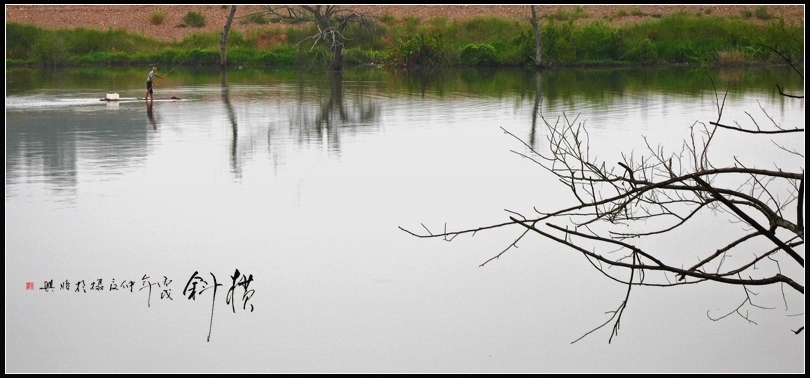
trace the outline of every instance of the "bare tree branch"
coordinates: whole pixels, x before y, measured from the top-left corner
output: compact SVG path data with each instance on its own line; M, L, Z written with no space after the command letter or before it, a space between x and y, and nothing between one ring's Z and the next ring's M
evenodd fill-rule
M775 165L772 169L748 166L735 157L732 164L722 167L712 156L714 140L728 136L727 131L772 138L805 131L803 127L785 128L759 106L767 121L760 124L752 114L746 113L753 127L729 126L722 121L728 90L721 96L715 89L717 116L715 121L693 123L679 151L668 152L644 138L645 154L625 153L616 165L608 165L591 157L589 135L583 123L565 113L550 121L537 108L533 109L532 138L537 124L545 124L547 148L540 151L502 126L503 132L517 140L523 148L510 151L536 164L571 193L574 204L545 211L534 207L532 217L507 209L509 221L485 226L434 233L426 228L427 234L418 234L399 227L417 238L450 238L519 224L524 230L493 257L480 264L483 266L507 253L531 233L559 244L586 258L593 268L609 279L627 286L625 298L606 321L572 342L576 342L609 324L614 324L609 341L617 334L632 286L667 287L698 284L709 281L742 287L745 297L738 307L719 316L706 315L716 321L737 314L753 324L749 311L771 309L753 302L751 286L777 285L787 306L784 289L788 287L804 295L804 277L783 273L782 264L787 262L804 271L804 167L789 171ZM710 215L718 222L729 222L740 227L736 234L717 236L716 245L682 246L683 253L671 256L644 243L662 235L676 233L685 239L690 237L688 226ZM803 159L804 151L792 151L771 140L782 150ZM683 257L697 254L697 262Z

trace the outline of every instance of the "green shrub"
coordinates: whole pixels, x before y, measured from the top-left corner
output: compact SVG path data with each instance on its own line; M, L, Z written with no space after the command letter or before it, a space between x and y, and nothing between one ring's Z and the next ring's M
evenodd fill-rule
M429 68L437 67L448 63L447 61L448 55L447 48L442 36L437 34L431 35L420 34L420 35L410 37L405 40L400 40L389 55L387 60L387 64L393 67L400 68L414 68L418 67Z
M456 38L474 43L501 41L505 41L510 39L520 31L519 27L509 20L495 17L476 17L462 22L459 34Z
M642 42L633 47L625 54L621 56L621 60L643 63L652 63L658 61L658 55L656 47L654 43L648 39L644 39Z
M157 53L147 55L147 60L156 62L161 63L170 63L174 61L176 57L178 57L183 51L179 49L169 48L166 49L162 50Z
M396 20L394 16L389 13L385 13L380 19L380 23L381 22L387 25L392 26L393 24Z
M257 50L240 47L232 47L227 50L227 63L230 65L243 65L248 64L256 60Z
M194 48L201 49L209 49L219 48L220 39L221 37L219 32L202 32L200 33L195 33L187 36L176 46L181 48L190 49Z
M589 14L580 6L576 6L573 10L563 9L559 10L556 12L545 15L544 18L554 21L575 21L581 18L588 18Z
M495 50L491 45L484 43L480 44L470 44L466 46L461 50L459 58L461 65L482 66L492 66L497 62Z
M500 56L499 60L502 64L511 65L519 65L533 62L533 58L535 55L534 36L532 31L524 30L514 37L503 47L503 51L499 51Z
M286 46L277 48L265 53L264 60L266 64L264 65L287 66L292 66L296 64L298 56L298 51L294 47L290 46Z
M556 60L560 62L567 63L575 61L576 55L575 48L567 38L564 37L557 40L555 47Z
M206 23L205 18L201 13L194 11L190 11L185 14L182 19L186 26L199 27L205 26Z
M266 19L263 13L259 12L255 12L257 13L251 13L246 16L241 22L243 24L247 24L251 23L260 24L264 25L269 24L269 20Z
M406 25L407 28L411 29L416 27L421 23L420 19L412 16L405 16L402 18L402 22Z
M755 9L754 13L757 19L763 20L767 20L772 18L773 17L768 11L766 6L760 6Z
M572 34L573 26L572 22L559 23L553 22L548 22L542 26L541 34L543 39L542 48L543 60L547 62L561 62L565 60L560 59L560 55L565 55L569 58L573 56L574 52L568 41ZM558 48L558 43L563 45Z
M25 59L34 45L41 37L43 33L41 29L32 25L25 25L17 23L8 23L6 26L6 58L17 59Z
M51 37L41 38L36 41L32 47L30 55L31 59L44 65L57 66L62 65L67 63L69 58L67 45L63 36L59 35L56 35Z
M134 49L135 45L127 32L123 29L111 29L104 31L88 28L78 28L70 32L58 31L64 34L70 54L83 55L91 52L102 51L102 52L125 51Z
M345 29L344 33L349 43L348 47L356 47L371 50L379 50L389 47L383 43L383 39L387 36L388 29L384 24L372 22L369 20L364 20L358 23L352 23Z
M149 19L150 23L154 25L159 25L163 23L166 17L166 13L162 11L155 11L150 14Z
M657 47L658 57L666 62L673 63L687 63L700 61L699 55L693 42L691 41L686 41L678 40L676 41L661 41L657 43Z
M626 51L623 36L619 29L613 28L599 21L595 21L590 24L573 29L569 40L576 50L576 59L600 61L605 60L618 60Z
M172 64L207 65L215 65L219 63L220 59L220 54L219 50L204 50L195 48L187 51L182 51L176 55L172 61Z

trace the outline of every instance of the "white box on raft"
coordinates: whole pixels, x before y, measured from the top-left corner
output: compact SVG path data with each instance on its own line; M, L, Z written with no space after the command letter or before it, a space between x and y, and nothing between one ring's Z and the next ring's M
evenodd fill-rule
M115 101L119 100L119 94L117 93L114 93L110 94L106 94L105 100L110 101Z

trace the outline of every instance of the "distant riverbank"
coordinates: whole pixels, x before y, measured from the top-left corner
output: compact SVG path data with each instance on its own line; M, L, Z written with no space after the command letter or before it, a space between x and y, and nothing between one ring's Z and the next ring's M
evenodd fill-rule
M727 65L784 63L779 50L803 48L803 6L628 6L537 6L542 38L541 61L548 65L647 65L652 64ZM219 38L229 11L229 6L200 5L156 6L7 6L7 65L122 65L155 62L166 64L214 65L219 64ZM413 67L425 64L447 66L516 66L531 65L535 56L530 6L354 6L346 8L374 16L374 27L346 29L347 40L343 54L347 64ZM228 43L228 64L263 66L298 65L319 66L332 52L323 46L304 41L318 32L314 26L306 23L293 25L273 23L260 13L262 6L238 6ZM793 51L789 56L803 65L803 51ZM189 21L191 14L197 18L193 26Z

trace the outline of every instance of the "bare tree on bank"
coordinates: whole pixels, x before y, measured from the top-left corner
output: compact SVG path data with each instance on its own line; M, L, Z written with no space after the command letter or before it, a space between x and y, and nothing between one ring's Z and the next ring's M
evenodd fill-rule
M227 62L226 55L227 41L230 29L237 9L237 5L231 5L230 11L225 25L224 26L220 41L220 67L225 67Z
M538 19L535 7L535 5L531 5L531 9L532 15L531 21L533 28L534 35L535 55L533 59L535 67L543 66L542 57L542 49L541 36Z
M370 21L370 17L337 5L299 5L295 6L281 5L268 5L264 7L273 22L284 22L293 24L311 22L316 25L318 32L304 40L314 40L312 47L322 42L330 50L331 54L328 70L333 71L342 71L344 61L343 52L347 39L344 32L351 23L363 24Z
M575 200L571 206L547 211L534 208L532 215L509 211L508 221L455 231L433 232L423 224L424 232L417 233L401 227L403 231L420 238L438 238L449 241L458 236L515 226L522 232L501 251L480 265L485 265L513 249L528 235L541 235L585 257L594 268L608 278L626 286L626 294L605 322L573 341L577 341L597 330L612 324L609 343L617 332L633 288L640 286L671 287L712 282L738 286L741 291L739 306L721 315L706 314L714 321L736 314L751 323L756 323L748 314L747 308L766 308L756 301L754 287L776 284L788 309L788 291L804 295L804 150L790 149L776 138L803 138L803 120L790 120L802 124L797 127L784 127L763 110L756 116L749 113L748 125L723 121L725 98L716 88L717 119L709 122L697 122L690 127L690 136L679 151L670 152L646 142L647 151L640 156L622 154L622 161L611 164L590 157L589 136L582 123L563 115L552 121L539 113L539 124L546 129L547 152L540 152L507 130L502 131L521 142L521 150L512 152L535 163L550 174L569 190ZM728 166L718 166L710 151L718 139L728 137L728 133L745 133L775 144L786 156L797 159L795 168L750 166L737 156ZM686 241L699 218L707 217L716 225L737 224L737 234L723 241L718 234L716 245L683 245L676 255L666 254L664 248L649 241L664 235L678 235ZM803 96L783 95L786 101L803 101ZM798 335L804 329L802 321L792 331Z

